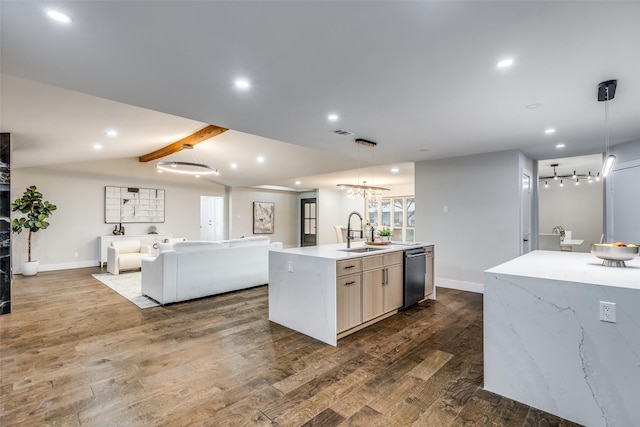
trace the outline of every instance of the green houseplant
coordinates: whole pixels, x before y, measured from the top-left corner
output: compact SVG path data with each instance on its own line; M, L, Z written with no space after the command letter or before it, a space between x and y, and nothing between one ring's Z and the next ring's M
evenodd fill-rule
M379 229L377 233L383 242L389 241L391 235L391 231L390 229L386 227L383 227Z
M26 189L22 196L16 199L11 205L12 212L20 211L24 215L13 219L11 224L13 232L19 234L25 229L29 230L28 239L28 260L23 263L22 275L35 275L38 269L39 261L32 261L32 256L31 252L32 246L32 234L42 229L48 228L50 224L46 220L57 208L55 205L43 200L43 195L38 191L36 186L32 185Z

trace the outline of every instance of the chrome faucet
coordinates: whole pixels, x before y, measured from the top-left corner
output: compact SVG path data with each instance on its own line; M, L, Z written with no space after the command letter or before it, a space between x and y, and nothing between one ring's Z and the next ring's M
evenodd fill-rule
M347 248L350 248L350 241L354 238L351 236L351 232L352 232L350 223L352 215L357 215L360 219L362 225L362 215L357 212L358 211L354 211L349 214L348 221L346 236L347 244ZM362 238L362 226L361 227L360 232Z

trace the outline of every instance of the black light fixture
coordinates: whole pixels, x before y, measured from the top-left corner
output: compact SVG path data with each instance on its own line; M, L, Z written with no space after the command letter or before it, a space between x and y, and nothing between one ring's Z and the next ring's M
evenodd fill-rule
M548 165L553 168L553 175L539 176L538 182L544 182L544 187L547 188L549 187L548 182L550 180L560 180L560 185L563 186L563 180L565 179L575 181L575 185L579 185L580 180L586 180L590 183L592 182L594 175L593 176L589 170L586 174L580 173L574 169L572 174L558 174L557 168L559 167L559 163L556 163ZM595 181L599 181L600 174L598 171Z
M616 156L609 153L609 132L608 109L608 102L614 98L617 86L617 80L610 80L602 82L598 85L597 100L604 103L605 107L605 161L602 170L602 176L605 177L609 174L615 162Z

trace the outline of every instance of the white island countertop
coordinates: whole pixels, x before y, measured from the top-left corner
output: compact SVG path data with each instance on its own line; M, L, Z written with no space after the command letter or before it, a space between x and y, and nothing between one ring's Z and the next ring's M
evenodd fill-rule
M606 267L594 254L557 251L534 251L486 271L484 285L484 386L487 390L589 427L640 426L640 332L640 256L625 262L627 267ZM606 306L615 315L600 320Z
M545 279L634 289L640 289L640 257L636 256L633 260L625 261L627 267L606 267L601 264L603 260L590 253L567 252L557 251L535 251L497 266L486 271L486 273L502 274L540 279Z
M337 266L340 261L363 258L433 245L428 243L416 242L405 243L393 242L388 245L366 245L364 241L351 242L351 249L369 247L375 249L369 252L347 252L347 243L301 247L269 251L269 320L297 331L336 347L338 338L338 323ZM354 268L354 274L342 277L357 276L351 283L360 282L360 262L346 262ZM355 304L360 305L359 299Z
M356 249L366 247L372 248L371 252L348 252L346 243L327 244L323 245L300 247L276 250L270 250L273 252L284 252L289 254L336 260L340 260L386 253L397 251L434 245L433 243L417 242L392 242L388 245L368 245L362 241L351 242L350 249Z

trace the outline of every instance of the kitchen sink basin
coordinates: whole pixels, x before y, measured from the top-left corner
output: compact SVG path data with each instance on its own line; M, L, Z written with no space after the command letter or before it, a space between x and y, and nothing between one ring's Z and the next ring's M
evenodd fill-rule
M384 248L366 247L359 247L357 248L352 248L338 249L341 251L356 253L364 253L373 252L381 250L385 249Z

